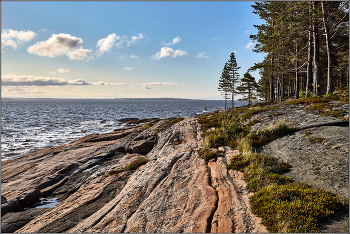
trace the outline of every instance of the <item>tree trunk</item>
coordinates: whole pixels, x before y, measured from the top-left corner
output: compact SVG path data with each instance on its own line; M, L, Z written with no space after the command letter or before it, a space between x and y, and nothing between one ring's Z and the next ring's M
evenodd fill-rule
M295 87L295 99L299 99L299 72L298 65L299 67L297 55L298 51L298 46L296 43L296 71L295 76L296 74Z
M327 89L326 93L328 94L332 93L332 74L333 66L331 54L331 45L330 40L329 29L327 21L327 16L325 11L324 2L321 1L321 4L323 16L324 29L325 33L326 45L327 57L328 61L327 70Z
M319 51L319 41L318 24L317 20L314 20L313 23L313 28L314 54L313 58L314 64L313 83L314 87L314 95L319 96L320 94L320 70ZM319 2L315 1L313 3L314 10L317 7L318 3Z
M234 107L234 94L232 92L232 97L231 102L232 100L231 106L233 110Z
M281 84L281 103L284 96L284 73L282 73Z
M311 28L311 24L310 27L308 42L308 53L307 70L306 86L305 91L306 89L306 97L309 97L310 95L309 93L312 89L312 58L313 60L312 53L312 39Z
M271 65L270 83L270 101L273 102L275 101L274 83L273 71L274 55L273 48L272 50ZM272 28L274 27L274 23L272 19ZM274 45L272 42L272 49L274 46Z

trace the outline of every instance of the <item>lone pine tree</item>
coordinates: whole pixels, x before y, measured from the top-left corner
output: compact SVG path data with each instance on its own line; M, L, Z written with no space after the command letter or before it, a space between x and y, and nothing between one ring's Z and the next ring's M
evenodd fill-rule
M238 101L247 101L249 106L250 105L254 102L252 101L257 99L256 94L257 88L258 90L258 85L256 82L255 78L251 76L248 72L246 72L241 80L241 85L237 87L237 90L240 92L238 93L243 95L243 97Z

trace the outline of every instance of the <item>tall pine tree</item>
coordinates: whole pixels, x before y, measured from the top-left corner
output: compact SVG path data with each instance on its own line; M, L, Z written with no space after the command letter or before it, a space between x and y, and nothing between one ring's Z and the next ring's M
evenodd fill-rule
M219 85L218 90L221 91L221 95L223 95L225 100L225 112L227 109L227 102L228 96L230 92L230 76L228 63L226 62L222 72L221 76L219 80Z
M237 93L238 95L238 90L236 88L238 85L240 81L239 80L239 76L238 69L240 69L237 64L234 51L230 54L230 58L227 64L228 64L230 78L230 82L229 91L231 94L231 107L234 108L234 97Z
M248 105L250 105L254 102L252 101L257 99L256 94L256 93L258 86L254 77L252 76L247 72L246 72L241 80L241 85L237 87L237 90L240 92L238 93L243 95L243 97L238 101L247 101L248 103Z

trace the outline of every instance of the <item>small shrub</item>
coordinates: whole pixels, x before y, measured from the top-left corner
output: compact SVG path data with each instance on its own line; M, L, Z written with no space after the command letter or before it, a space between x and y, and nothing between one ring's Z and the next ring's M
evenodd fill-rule
M145 158L139 157L139 158L132 162L127 166L126 165L125 170L135 170L139 167L147 163L149 160Z
M316 138L310 137L309 140L309 142L313 144L314 143L322 143L325 139L326 138L318 137L314 137Z
M150 127L150 125L145 125L141 126L141 129L145 129Z
M124 169L120 169L116 170L111 170L107 173L104 175L106 177L118 174L125 171Z
M213 152L205 153L202 157L205 161L209 161L210 159L215 158L222 156L222 151L217 151Z
M306 110L312 111L311 110L325 111L326 109L330 109L331 107L331 105L324 103L317 103L312 105L311 105L306 108Z
M244 161L244 157L241 155L237 155L233 157L232 157L230 161L230 164L226 165L227 169L238 170L242 172L244 172L244 168L249 164L249 161Z
M304 133L305 137L309 137L312 133L313 132L308 131Z
M343 118L345 113L348 113L344 111L327 111L329 112L325 112L320 115L325 116L329 115L339 118Z
M121 169L115 170L111 170L103 176L107 177L113 175L118 174L125 171L131 170L135 170L142 165L146 164L149 160L145 158L139 157L139 158L130 163L129 165Z
M345 97L340 97L340 101L342 101L345 105L347 103L348 105L349 101L349 96L343 96Z
M333 210L343 207L343 205L336 196L329 192L324 190L312 190L307 184L298 182L300 183L289 183L285 185L273 185L262 189L249 198L253 212L262 218L262 222L267 228L269 232L281 232L284 227L284 232L304 232L308 233L313 232L319 232L318 228L318 222L324 219L328 216L333 213Z

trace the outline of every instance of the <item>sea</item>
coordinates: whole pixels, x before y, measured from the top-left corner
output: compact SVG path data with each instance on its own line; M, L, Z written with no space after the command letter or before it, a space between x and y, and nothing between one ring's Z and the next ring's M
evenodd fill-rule
M21 157L29 152L44 148L68 143L84 136L95 133L107 133L127 126L118 120L125 118L136 118L140 119L151 118L185 117L199 115L206 111L210 112L224 108L224 100L206 100L174 99L170 98L162 99L17 99L3 98L1 101L1 161L17 158Z

